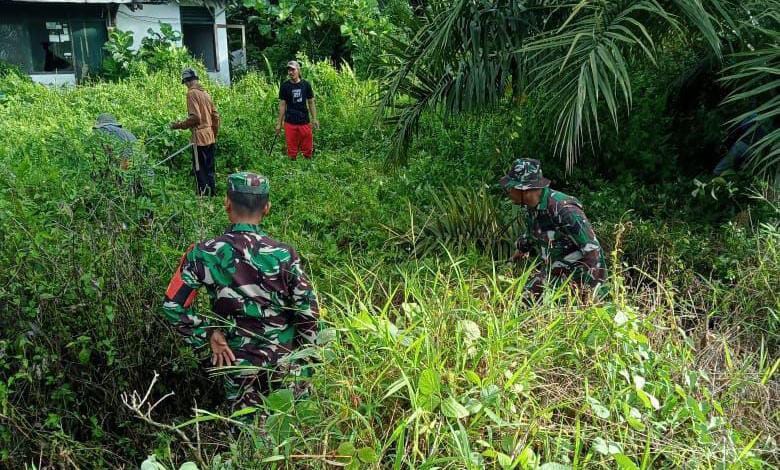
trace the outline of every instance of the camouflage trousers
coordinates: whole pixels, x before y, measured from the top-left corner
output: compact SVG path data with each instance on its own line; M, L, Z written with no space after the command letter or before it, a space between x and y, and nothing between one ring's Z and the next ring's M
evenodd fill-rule
M263 398L275 390L286 388L292 390L295 396L299 396L306 392L308 384L307 378L310 374L309 369L297 363L269 364L258 366L245 359L238 359L238 352L234 351L237 357L236 363L223 376L226 398L230 402L233 412L248 407L257 407L263 403Z
M580 290L589 289L599 292L603 291L604 284L594 279L587 271L576 266L568 265L561 262L556 262L538 269L528 280L524 288L528 292L534 297L540 296L549 285L559 285L569 279L570 284Z
M237 328L223 329L228 345L233 352L236 360L232 367L212 368L209 341L204 341L193 346L204 348L208 353L208 357L204 359L204 366L208 368L213 375L221 377L224 384L226 398L234 412L246 407L262 405L264 397L274 390L285 387L292 389L296 395L302 394L308 383L306 377L310 376L310 369L296 362L287 360L292 351L292 344L269 344L246 330L237 332Z

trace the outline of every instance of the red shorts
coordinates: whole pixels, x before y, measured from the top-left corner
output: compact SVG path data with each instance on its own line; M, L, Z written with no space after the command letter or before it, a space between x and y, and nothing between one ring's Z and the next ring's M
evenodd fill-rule
M313 138L311 124L293 124L285 122L284 125L287 150L287 154L289 158L296 159L299 152L302 152L305 158L311 158L313 151Z

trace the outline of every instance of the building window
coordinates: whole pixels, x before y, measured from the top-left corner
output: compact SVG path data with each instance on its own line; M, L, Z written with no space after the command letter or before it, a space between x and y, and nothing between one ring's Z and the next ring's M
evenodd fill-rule
M49 72L53 73L65 71L73 71L73 51L70 27L67 21L61 20L48 20L30 23L31 47L33 54L33 72Z
M27 74L74 74L77 80L99 72L103 58L103 45L108 38L105 24L108 12L105 5L81 5L49 4L45 6L18 3L0 0L0 60L19 66Z
M188 7L182 6L180 9L182 28L182 41L184 45L189 51L192 56L202 61L208 71L217 71L217 51L215 37L215 21L213 16L207 7Z

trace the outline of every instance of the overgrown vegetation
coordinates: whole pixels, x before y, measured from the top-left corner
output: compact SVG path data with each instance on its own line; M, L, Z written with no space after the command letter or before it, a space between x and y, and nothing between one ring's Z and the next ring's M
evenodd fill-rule
M634 80L636 68L678 56L680 51L665 44L671 38L682 42L683 49L696 51L697 59L688 64L694 70L705 61L710 67L726 73L725 81L736 87L728 100L745 102L731 124L755 114L753 128L774 120L778 112L776 74L780 16L780 3L774 0L735 2L716 0L703 2L634 0L605 2L523 1L475 2L460 0L431 2L421 12L419 29L396 43L392 56L396 65L388 69L382 89L382 106L393 129L392 161L406 161L406 151L426 110L443 109L449 114L490 109L510 99L517 104L529 100L555 154L564 157L569 170L588 147L597 147L605 130L620 129L623 118L630 112L635 92L640 89ZM762 171L775 172L780 143L776 130L751 147L754 163ZM658 82L665 91L675 85L675 78Z
M306 65L306 77L314 84L323 128L316 136L319 151L313 161L290 162L278 150L271 155L277 80L251 73L229 89L206 82L224 118L218 148L218 191L224 195L224 174L250 168L270 177L273 212L264 224L269 233L294 245L303 256L324 304L321 359L308 398L294 399L284 391L272 394L265 405L268 419L250 426L212 414L223 412L219 383L206 378L195 355L170 331L159 314L162 292L180 255L190 242L219 233L227 223L220 200L195 198L187 158L155 164L186 143L187 136L167 131L167 123L186 112L177 67L136 67L122 80L63 90L37 86L11 72L0 79L0 263L6 275L0 285L0 459L7 466L131 467L148 458L173 469L189 459L211 468L326 467L334 463L352 468L551 468L760 467L778 464L778 346L780 266L778 208L772 188L745 176L703 182L699 189L670 162L658 177L656 158L678 152L667 120L650 125L667 102L664 93L638 93L627 137L606 142L612 164L583 168L568 176L564 164L546 154L537 108L510 104L490 113L441 117L425 113L408 167L388 169L383 162L392 135L374 124L377 84L321 63ZM515 156L540 156L556 187L581 198L609 255L612 297L604 303L583 304L564 286L529 304L521 289L532 267L506 264L518 214L494 185ZM130 171L120 172L93 139L90 127L99 112L110 112L141 138ZM161 377L150 395L153 402L173 391L150 415L156 422L180 426L161 430L139 419L123 404L122 392L146 391L156 371ZM649 91L661 89L666 77L640 76Z
M186 48L177 44L182 40L182 35L167 23L160 23L160 33L149 28L146 36L142 38L137 48L133 49L135 40L133 32L114 29L109 32L109 40L104 44L105 57L103 63L102 76L107 79L114 80L128 77L143 70L152 71L166 70L170 72L181 69L183 65L192 61Z
M270 2L259 0L245 0L239 5L232 5L228 11L231 21L247 25L248 48L247 52L249 65L264 71L269 65L273 71L283 73L286 62L299 55L315 61L328 60L339 68L345 63L360 71L363 76L370 76L383 63L385 52L393 41L407 32L413 20L412 8L408 2L397 0L376 1L368 0L294 0L278 2Z

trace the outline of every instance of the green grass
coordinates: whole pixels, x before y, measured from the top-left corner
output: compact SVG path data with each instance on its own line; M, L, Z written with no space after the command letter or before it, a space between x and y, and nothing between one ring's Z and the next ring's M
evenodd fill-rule
M534 468L545 463L550 468L597 466L608 468L710 468L725 463L737 467L762 467L754 448L769 448L778 425L761 417L778 412L767 402L750 411L745 403L776 392L766 379L778 365L746 355L737 359L729 335L698 331L686 334L676 325L683 310L663 291L632 298L632 303L579 305L562 289L527 307L521 298L525 273L472 271L456 258L400 268L394 280L387 280L377 267L346 268L334 274L341 293L326 297L327 345L313 382L311 396L285 412L270 406L266 410L277 425L262 437L254 426L241 426L241 435L234 441L233 464L241 467L279 459L287 465L321 467L330 460L361 469L367 464L356 455L346 458L343 449L366 449L367 455L376 455L382 468Z
M224 174L237 168L259 171L270 177L272 212L264 225L271 234L297 247L320 294L326 330L309 397L296 400L283 391L269 397L265 426L246 425L223 411L218 380L209 379L194 354L173 335L159 314L162 292L181 253L191 241L217 235L227 224L221 199L195 199L186 157L149 171L151 165L187 142L186 134L165 133L141 149L130 175L119 175L91 139L91 122L99 112L110 112L146 140L184 111L184 91L174 76L159 74L68 90L48 89L6 77L0 83L7 98L0 105L0 266L6 274L0 284L0 460L6 466L134 467L150 455L172 469L200 454L201 466L213 468L325 468L335 463L352 468L679 468L757 468L778 463L778 327L780 268L776 206L756 200L748 208L752 223L713 224L696 218L715 204L693 199L682 202L674 196L688 189L679 182L653 187L600 181L587 187L588 174L561 182L583 200L605 246L612 252L611 301L583 305L563 287L528 305L521 291L530 271L503 263L515 226L501 232L517 212L490 187L510 159L494 145L507 123L502 114L427 121L409 167L390 169L381 161L388 137L373 125L372 102L375 86L321 64L310 68L323 123L316 160L289 162L278 147L270 158L276 91L262 76L250 75L229 90L209 84L224 120L218 151L219 193L224 194ZM150 395L153 402L173 391L150 415L157 422L179 427L159 429L135 417L122 403L122 393L145 392L156 372L161 375ZM144 184L141 197L128 193L133 176ZM151 210L155 217L150 225L142 218ZM557 162L545 160L554 175Z

